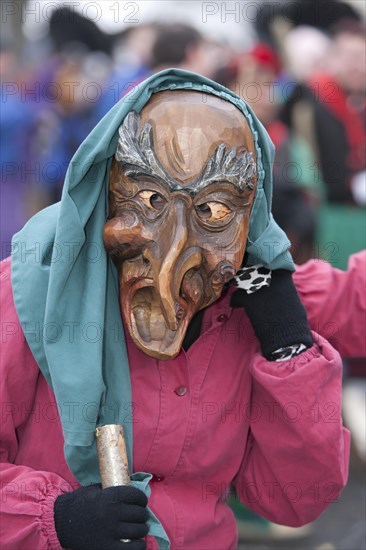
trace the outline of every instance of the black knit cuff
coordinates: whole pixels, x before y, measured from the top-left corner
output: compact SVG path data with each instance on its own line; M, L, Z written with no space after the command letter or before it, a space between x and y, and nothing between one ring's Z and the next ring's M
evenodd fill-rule
M66 493L68 494L61 495L57 498L54 504L54 516L55 528L60 544L64 548L69 548L71 543L69 539L68 534L70 530L69 510L71 495L71 493Z

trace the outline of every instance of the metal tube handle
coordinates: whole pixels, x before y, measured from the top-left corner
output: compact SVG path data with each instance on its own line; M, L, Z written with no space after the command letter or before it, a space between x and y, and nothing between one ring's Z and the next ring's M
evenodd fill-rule
M126 445L124 437L123 426L116 424L111 424L96 428L96 440L100 473L102 485L102 489L118 485L130 485L130 480Z
M122 425L111 424L96 428L95 432L99 466L102 486L103 489L114 486L121 485L130 485L130 479L125 439ZM130 539L122 539L122 542L130 542Z

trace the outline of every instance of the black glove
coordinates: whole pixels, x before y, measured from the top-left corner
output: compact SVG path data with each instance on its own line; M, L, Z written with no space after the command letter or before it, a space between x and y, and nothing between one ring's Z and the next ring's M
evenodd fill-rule
M301 302L289 271L283 270L274 270L272 274L271 282L269 287L262 288L252 294L248 294L242 289L237 290L231 297L231 307L244 307L261 346L262 353L266 359L271 360L272 353L282 348L297 344L304 344L307 348L312 346L313 342L305 308Z
M131 486L117 486L103 489L97 484L86 487L82 487L72 492L59 496L56 500L54 506L54 516L56 532L62 547L74 550L146 550L146 541L140 540L148 534L148 528L146 523L148 518L147 505L147 498L142 491ZM121 542L121 539L131 539L131 542Z

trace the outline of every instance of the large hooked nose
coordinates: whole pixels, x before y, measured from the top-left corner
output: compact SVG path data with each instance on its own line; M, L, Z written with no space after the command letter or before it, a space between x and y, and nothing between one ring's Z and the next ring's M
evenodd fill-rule
M165 244L157 248L159 257L151 258L153 257L147 257L151 264L154 272L157 290L160 296L161 307L166 323L170 330L177 330L180 321L184 314L184 312L179 300L180 290L183 278L189 269L200 266L202 260L200 249L195 246L189 246L189 231L187 222L188 206L186 201L180 198L176 198L170 203L168 220L164 223L163 234L160 241ZM146 252L150 256L151 250L147 249Z

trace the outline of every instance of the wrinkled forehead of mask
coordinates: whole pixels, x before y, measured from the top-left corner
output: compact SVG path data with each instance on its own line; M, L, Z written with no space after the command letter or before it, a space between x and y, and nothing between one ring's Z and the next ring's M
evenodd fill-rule
M252 133L244 116L233 104L211 95L197 92L177 91L154 94L139 116L131 112L119 132L121 137L116 157L126 169L129 162L127 152L131 151L131 140L125 140L126 132L133 136L140 134L139 142L150 168L156 168L151 150L153 142L154 155L165 173L169 175L169 180L174 180L185 186L193 183L202 173L210 159L222 164L222 177L231 173L234 158L236 170L241 177L235 183L243 187L245 178L248 183L248 173L249 167L253 177L255 170L255 148ZM244 157L238 164L239 157Z

